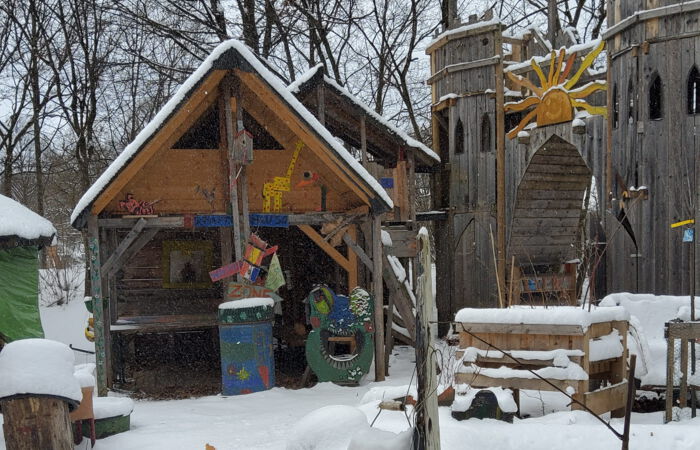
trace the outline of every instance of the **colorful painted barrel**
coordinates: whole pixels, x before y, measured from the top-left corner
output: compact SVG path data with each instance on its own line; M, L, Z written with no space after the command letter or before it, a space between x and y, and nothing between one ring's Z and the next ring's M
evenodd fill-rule
M270 320L273 316L273 300L268 298L257 298L236 300L224 303L219 306L219 328L222 380L222 395L237 395L257 392L269 389L274 386L274 357L272 345L272 325Z

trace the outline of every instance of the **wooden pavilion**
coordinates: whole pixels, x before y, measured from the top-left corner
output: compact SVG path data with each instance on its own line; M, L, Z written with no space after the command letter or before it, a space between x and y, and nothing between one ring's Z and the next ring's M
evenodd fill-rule
M314 284L325 283L341 294L363 284L378 299L384 299L383 277L371 275L385 273L381 236L382 219L388 214L397 215L395 205L409 205L409 190L385 189L325 126L295 97L285 83L239 41L229 41L218 46L153 119L92 186L77 205L72 218L73 226L88 231L95 324L99 393L104 394L108 388L177 384L199 386L218 366L216 310L226 295L224 286L231 278L212 283L207 272L243 258L243 246L252 232L279 249L278 254L288 283L279 291L284 300L281 340L304 323L304 299ZM383 300L375 301L375 347L377 378L382 379L385 373ZM385 152L378 165L396 164L397 158ZM405 146L406 161L414 157L414 147ZM413 177L413 165L403 165L407 177ZM391 152L400 153L393 135ZM413 186L412 178L402 179L403 186Z

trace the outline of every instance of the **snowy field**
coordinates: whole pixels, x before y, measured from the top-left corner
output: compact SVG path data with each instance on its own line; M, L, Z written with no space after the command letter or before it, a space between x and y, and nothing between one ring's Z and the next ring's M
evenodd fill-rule
M363 413L368 424L374 421L374 428L397 433L408 429L408 418L403 412L382 411L377 418L379 399L404 392L412 377L414 357L411 348L399 347L391 357L390 376L382 383L367 381L358 387L342 387L325 382L309 389L293 390L278 388L265 392L236 397L214 396L182 400L160 401L138 400L132 415L131 431L97 441L96 449L204 449L207 443L218 449L284 449L296 442L295 448L346 449L353 434L363 430L350 422L350 408L338 408L322 414L314 426L298 426L300 419L317 409L330 405L348 405ZM523 412L531 417L511 424L490 420L455 421L451 416L449 408L439 408L442 449L542 449L563 448L567 450L620 449L620 441L601 424L584 412L569 412L564 397L557 394L527 391L522 394ZM681 421L663 426L661 412L633 415L631 449L700 449L700 418L689 419L689 411L683 411ZM82 330L87 312L81 302L73 301L69 305L42 309L42 319L47 337L84 349L91 349L92 345L84 338ZM76 352L76 363L90 362L93 357ZM614 419L612 425L622 432L622 420ZM85 440L78 448L89 448L89 440ZM4 441L0 439L0 448L4 448Z

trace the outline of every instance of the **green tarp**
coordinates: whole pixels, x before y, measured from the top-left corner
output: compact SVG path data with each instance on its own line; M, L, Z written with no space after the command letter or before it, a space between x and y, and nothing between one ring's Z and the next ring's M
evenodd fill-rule
M9 249L0 249L0 336L7 342L19 339L36 337L44 338L38 306L38 247L18 247Z

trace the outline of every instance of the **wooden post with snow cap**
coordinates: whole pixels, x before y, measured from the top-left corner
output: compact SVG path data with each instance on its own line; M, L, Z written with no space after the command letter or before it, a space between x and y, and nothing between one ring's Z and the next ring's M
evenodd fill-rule
M382 277L383 252L381 234L381 215L372 215L371 236L372 242L373 282L372 291L374 299L374 318L375 334L374 338L375 352L375 381L384 381L385 377L385 359L384 336L383 299L383 275ZM391 333L391 330L386 331Z
M420 255L420 268L422 272L419 278L416 311L416 362L418 406L416 420L416 428L414 432L413 448L431 450L440 448L440 439L437 392L437 380L435 355L430 328L430 321L434 307L434 296L432 290L432 271L430 242L427 229L421 228L418 234L418 243Z
M58 342L41 339L25 339L9 343L0 354L0 407L4 416L3 431L7 450L32 450L36 449L73 450L73 442L69 411L77 406L82 398L80 384L73 374L74 358L73 353L67 345Z

